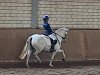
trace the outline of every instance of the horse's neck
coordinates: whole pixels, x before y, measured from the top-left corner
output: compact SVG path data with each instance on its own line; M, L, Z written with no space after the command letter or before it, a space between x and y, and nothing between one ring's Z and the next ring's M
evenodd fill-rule
M57 33L57 39L60 44L62 40L62 37L60 33Z

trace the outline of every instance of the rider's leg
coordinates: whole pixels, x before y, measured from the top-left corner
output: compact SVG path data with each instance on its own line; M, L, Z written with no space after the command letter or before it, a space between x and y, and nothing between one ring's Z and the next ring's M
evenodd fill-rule
M52 43L51 48L52 50L50 51L54 51L54 47L57 42L57 40L53 40Z
M54 48L54 47L57 42L56 38L54 33L48 36L52 39L51 42L51 51L49 52L55 51Z

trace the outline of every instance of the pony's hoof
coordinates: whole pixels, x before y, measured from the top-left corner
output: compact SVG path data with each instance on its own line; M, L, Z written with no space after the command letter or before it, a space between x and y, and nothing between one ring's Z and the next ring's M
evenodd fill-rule
M65 58L62 58L62 61L66 61Z
M39 65L42 61L38 61Z
M55 66L51 64L48 66L53 67Z
M28 65L25 66L28 68L30 68L30 66Z

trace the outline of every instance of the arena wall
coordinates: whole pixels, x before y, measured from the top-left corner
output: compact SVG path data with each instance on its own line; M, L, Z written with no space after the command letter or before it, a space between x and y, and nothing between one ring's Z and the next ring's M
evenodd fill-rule
M100 37L100 29L99 31L100 25L100 1L98 0L0 0L0 60L1 62L6 61L23 61L18 58L25 44L26 39L31 35L35 33L40 33L44 30L40 29L31 29L34 27L34 28L37 26L40 28L42 28L42 22L43 24L42 17L44 15L49 15L50 17L50 23L52 28L57 28L66 27L70 28L70 30L68 34L68 41L62 45L62 50L63 48L66 54L66 59L69 60L100 60L100 53L99 49L100 49L99 43ZM50 58L51 53L42 52L39 56L43 59L41 60L49 60ZM61 56L62 55L58 53L56 56L55 60L60 60ZM34 60L36 59L34 58L33 58ZM74 28L76 29L71 29ZM46 55L47 57L44 56Z
M50 16L50 23L52 26L53 27L61 27L76 28L86 28L90 29L91 28L96 29L94 28L99 29L100 27L100 20L99 22L100 18L100 1L98 0L39 0L39 4L38 17L39 15L38 19L39 23L38 24L41 28L42 21L41 17L46 14Z
M61 50L62 48L65 52L66 56L66 60L100 60L100 49L99 51L100 47L99 44L100 38L99 40L100 36L100 32L99 32L100 30L80 30L72 29L68 31L67 39L68 41L64 43L63 41L62 45ZM22 51L25 44L27 38L31 35L38 33L40 34L43 30L39 29L35 29L23 28L13 28L15 29L3 28L5 29L0 29L0 61L3 62L17 62L15 61L19 62L24 61L26 60L20 60L19 57ZM47 61L50 60L50 57L52 53L45 52L41 52L39 55L40 57L43 61ZM60 53L58 53L55 58L56 61L60 61L62 57L62 54ZM35 56L31 56L32 61L34 61L37 59L33 57Z
M13 27L11 28L16 27L31 27L31 22L32 24L31 20L32 14L32 0L0 0L0 27Z
M50 22L51 26L55 28L60 27L77 28L82 28L95 29L99 29L100 27L100 1L98 0L0 0L0 20L0 27L35 27L37 26L42 27L42 22L43 24L42 17L44 15L49 15L50 17Z

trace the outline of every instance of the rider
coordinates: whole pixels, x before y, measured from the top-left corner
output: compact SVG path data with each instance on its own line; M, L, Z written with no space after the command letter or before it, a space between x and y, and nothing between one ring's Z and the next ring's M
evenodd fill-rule
M43 22L44 20L43 26L45 31L45 35L49 36L51 39L51 45L52 43L51 48L51 52L56 50L54 50L54 47L57 42L54 32L51 28L49 22L48 24L49 16L48 15L44 15L43 18Z

